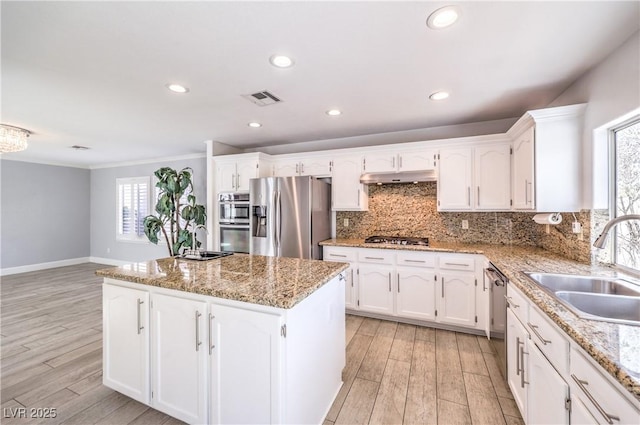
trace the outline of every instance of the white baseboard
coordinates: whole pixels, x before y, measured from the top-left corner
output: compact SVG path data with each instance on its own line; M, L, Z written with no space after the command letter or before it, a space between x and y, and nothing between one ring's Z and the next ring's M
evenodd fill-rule
M96 257L91 256L93 257L89 257L89 262L114 266L121 266L129 264L130 264L134 261L128 261L112 259L108 258Z
M90 257L81 257L78 258L48 262L15 267L5 268L0 269L0 276L4 276L28 272L73 265L91 262Z

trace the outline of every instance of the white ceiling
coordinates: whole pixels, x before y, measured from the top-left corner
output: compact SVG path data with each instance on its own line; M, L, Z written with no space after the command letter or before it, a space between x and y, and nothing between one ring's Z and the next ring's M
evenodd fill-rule
M213 139L242 149L517 117L525 111L546 106L573 81L604 58L640 28L640 2L461 2L462 18L452 27L436 31L426 28L425 20L434 9L453 2L21 2L1 1L2 123L32 129L29 150L4 157L85 166L204 152L203 140ZM283 98L284 103L260 108L240 96L266 89ZM296 60L294 68L274 69L267 59L274 53L288 54ZM171 81L189 86L189 94L173 94L164 87ZM428 94L443 89L452 93L450 99L439 102L429 101ZM325 110L336 107L344 111L341 117L327 117ZM75 144L91 147L90 151L75 151L68 147ZM264 127L252 130L246 123L256 120Z

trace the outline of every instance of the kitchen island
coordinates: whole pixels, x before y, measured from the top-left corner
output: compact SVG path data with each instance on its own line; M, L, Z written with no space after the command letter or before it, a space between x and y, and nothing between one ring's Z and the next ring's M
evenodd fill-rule
M154 408L189 423L321 423L342 384L341 373L345 365L344 287L342 272L348 264L297 259L236 254L219 259L203 261L167 258L100 270L96 273L103 277L103 384Z

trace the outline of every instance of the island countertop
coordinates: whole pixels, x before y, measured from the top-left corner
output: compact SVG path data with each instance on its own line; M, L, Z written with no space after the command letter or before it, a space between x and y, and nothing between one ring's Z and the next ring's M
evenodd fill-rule
M640 349L640 326L634 326L580 318L530 280L523 272L542 272L620 277L638 283L637 279L604 265L590 265L577 262L538 247L479 244L445 243L430 240L430 247L364 243L364 239L330 239L319 243L324 246L337 246L362 248L408 250L430 252L445 252L475 254L483 255L505 274L511 283L519 289L554 322L640 402L640 358L637 354Z
M222 298L279 308L290 309L347 268L347 263L241 254L236 253L219 259L199 261L177 258L166 258L130 264L96 271L97 275L108 278Z

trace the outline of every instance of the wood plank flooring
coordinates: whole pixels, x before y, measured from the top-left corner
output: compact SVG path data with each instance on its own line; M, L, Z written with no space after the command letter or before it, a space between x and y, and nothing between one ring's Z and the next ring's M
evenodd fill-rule
M0 347L2 424L43 424L168 425L182 423L172 418L102 386L102 338L101 279L93 273L103 265L83 264L79 265L3 277L0 283ZM348 315L346 323L347 363L343 373L344 384L325 420L325 424L523 424L510 392L500 375L496 357L484 338L464 334ZM24 408L56 408L56 418L11 418L11 412Z

